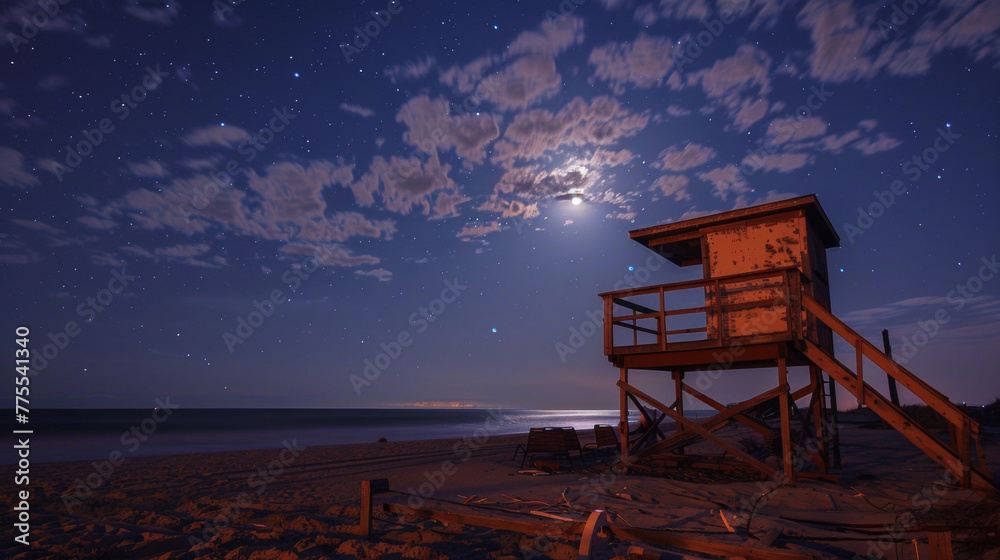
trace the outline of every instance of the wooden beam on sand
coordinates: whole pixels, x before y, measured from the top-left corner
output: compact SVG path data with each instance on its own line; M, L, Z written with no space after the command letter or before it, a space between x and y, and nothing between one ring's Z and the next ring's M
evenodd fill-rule
M372 515L373 495L389 492L389 483L387 478L380 478L382 479L364 480L361 484L361 497L360 518L361 532L364 537L370 539L372 527Z
M931 531L929 528L928 532L931 560L954 560L951 536L951 532L947 530L939 530Z
M814 558L809 554L766 548L751 547L744 544L732 543L684 534L672 533L657 530L616 526L608 526L602 529L622 539L678 548L687 551L704 553L727 557L741 557L751 560L810 560ZM582 534L585 529L585 523L541 523L472 514L461 514L421 508L412 508L403 504L385 503L383 508L386 512L467 525L510 531L531 535L570 538L578 534Z
M766 548L753 548L743 544L730 543L682 534L674 534L648 529L615 526L608 529L618 538L643 542L661 546L668 546L694 552L706 553L724 557L741 557L750 560L810 560L814 557L809 554Z
M528 534L535 534L548 536L571 535L583 533L584 522L569 523L565 522L549 523L540 523L479 515L454 513L424 508L413 508L400 504L386 503L382 505L385 512L406 515L445 522L476 526Z

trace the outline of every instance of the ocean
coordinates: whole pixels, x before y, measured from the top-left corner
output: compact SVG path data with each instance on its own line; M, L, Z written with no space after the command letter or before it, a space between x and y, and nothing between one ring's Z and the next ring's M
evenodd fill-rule
M395 409L132 409L32 409L28 426L16 425L12 429L32 429L32 435L11 435L11 444L0 458L0 465L17 463L13 438L30 437L31 463L94 460L106 459L116 450L126 457L151 456L275 448L281 448L286 441L302 447L374 442L383 437L390 441L472 437L486 429L490 435L525 433L532 427L572 426L579 430L592 429L595 424L618 424L618 410L530 410L417 408ZM694 411L686 415L703 418L706 412Z

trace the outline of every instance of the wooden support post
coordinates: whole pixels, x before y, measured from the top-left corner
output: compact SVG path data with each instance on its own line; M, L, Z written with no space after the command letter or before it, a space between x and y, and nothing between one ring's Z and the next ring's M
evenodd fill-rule
M810 405L813 417L813 430L818 450L819 460L817 466L822 473L826 473L830 461L829 452L829 436L826 432L825 393L822 378L822 371L814 365L809 366L811 382L815 387Z
M676 410L682 417L684 413L684 408L683 401L684 397L683 393L684 389L684 385L683 381L684 375L684 371L673 371L671 373L675 384ZM684 428L683 424L676 424L676 432L683 432ZM684 454L684 448L680 446L677 450L677 452L682 455Z
M629 454L629 437L628 414L628 394L625 387L628 383L628 369L623 367L620 370L620 410L619 433L619 438L622 460L627 461Z
M790 410L789 394L787 390L779 393L782 445L782 458L784 471L785 475L791 483L795 484L795 476L791 445ZM779 354L778 363L778 380L779 386L788 387L787 376L787 371L785 353L783 348Z
M362 536L370 539L372 527L372 513L373 495L387 492L389 488L388 478L365 480L361 482L361 503L360 520Z
M684 410L683 398L684 386L683 380L684 378L684 372L675 370L675 371L670 372L674 382L676 405L676 411L683 416ZM678 426L677 431L683 431L683 426Z

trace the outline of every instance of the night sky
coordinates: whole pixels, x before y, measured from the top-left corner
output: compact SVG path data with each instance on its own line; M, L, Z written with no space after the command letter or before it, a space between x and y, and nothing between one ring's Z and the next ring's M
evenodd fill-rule
M0 192L0 270L5 294L0 323L12 349L17 325L29 325L34 359L31 407L150 407L167 395L179 407L368 407L453 403L514 408L616 408L618 371L603 357L600 330L592 327L603 290L699 278L699 267L680 269L629 239L628 230L805 194L816 193L842 239L829 253L834 312L881 348L880 329L890 329L895 353L911 355L905 365L957 402L989 403L1000 394L999 219L1000 1L803 2L722 0L469 2L188 2L94 0L6 2L0 17L5 62L0 77ZM729 373L706 392L731 403L774 385L774 372ZM669 376L644 374L635 383L669 400Z

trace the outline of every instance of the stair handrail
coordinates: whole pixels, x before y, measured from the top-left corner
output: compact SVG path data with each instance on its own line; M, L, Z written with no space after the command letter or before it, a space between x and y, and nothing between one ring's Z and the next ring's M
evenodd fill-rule
M887 356L870 342L840 320L807 293L803 292L801 300L804 308L837 333L855 348L859 348L863 356L868 358L879 367L906 388L929 404L950 423L961 428L966 421L973 432L978 432L979 424L941 393L914 374ZM928 400L923 394L932 398Z

